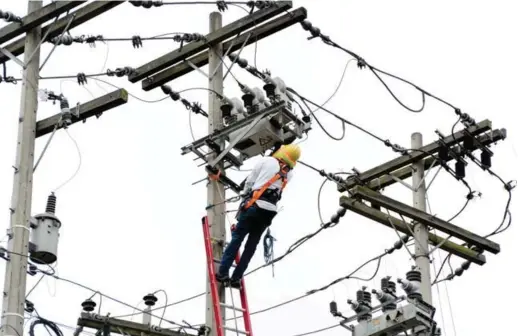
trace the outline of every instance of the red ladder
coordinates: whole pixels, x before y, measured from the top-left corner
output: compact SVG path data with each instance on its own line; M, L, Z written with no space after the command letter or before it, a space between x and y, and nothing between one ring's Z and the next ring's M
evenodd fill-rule
M218 292L219 286L223 285L218 283L215 277L216 273L214 265L215 262L219 263L220 261L214 259L208 217L206 216L202 218L203 230L206 254L207 258L208 272L210 284L210 290L212 298L214 317L216 325L216 336L224 336L224 330L232 331L238 334L253 336L251 325L251 321L248 304L244 279L241 280L241 287L239 290L240 294L241 308L221 303ZM242 312L244 321L245 331L226 326L223 320L221 311L222 307ZM236 264L239 263L240 257L240 253L238 252L235 259ZM231 291L235 289L230 287Z

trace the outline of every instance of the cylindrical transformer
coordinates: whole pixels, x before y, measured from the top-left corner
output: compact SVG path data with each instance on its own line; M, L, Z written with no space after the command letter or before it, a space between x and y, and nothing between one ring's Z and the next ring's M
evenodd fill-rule
M31 224L31 241L35 246L34 250L30 254L31 261L38 264L53 264L57 259L57 254L59 235L59 230L61 226L61 222L54 214L56 199L54 195L50 195L48 200L47 209L48 212L34 216L34 220Z

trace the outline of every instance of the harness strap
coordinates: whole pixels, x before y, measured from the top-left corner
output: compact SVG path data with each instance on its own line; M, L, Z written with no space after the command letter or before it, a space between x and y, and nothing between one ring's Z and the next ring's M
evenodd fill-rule
M280 172L276 174L269 180L259 189L254 191L250 200L248 200L242 208L247 209L253 205L271 185L279 179L282 179L282 184L280 190L281 194L287 183L287 171L283 170L287 167L285 166L281 166Z

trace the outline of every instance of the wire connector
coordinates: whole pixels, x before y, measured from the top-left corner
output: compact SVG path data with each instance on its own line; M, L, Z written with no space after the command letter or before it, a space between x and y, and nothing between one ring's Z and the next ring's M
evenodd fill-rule
M504 187L506 191L510 191L509 192L513 190L516 186L517 185L517 181L516 180L512 180L508 182L507 182Z
M224 1L216 1L216 4L218 11L223 12L228 9L228 6L226 2Z
M472 126L476 124L475 120L468 114L466 113L462 113L461 109L459 108L455 108L454 110L456 115L458 115L460 119L461 122L467 127Z
M4 77L0 76L0 83L4 83L2 82L8 83L17 84L17 79L12 76L8 76Z
M195 102L193 103L181 97L179 93L175 91L172 90L170 86L166 85L162 85L161 88L163 93L170 96L173 101L177 101L180 100L180 102L184 105L186 109L193 112L197 114L200 114L206 117L208 116L207 112L203 110L200 103Z
M0 18L9 23L12 22L22 23L22 18L8 11L4 11L0 10Z
M117 68L113 71L114 70L107 69L106 74L108 76L115 76L119 77L128 76L135 72L135 69L127 66L122 68Z
M73 44L74 43L85 43L89 44L90 47L95 47L95 42L100 41L104 41L104 39L103 35L90 35L72 36L68 34L64 35L63 35L50 39L50 42L56 45L60 45L69 46Z

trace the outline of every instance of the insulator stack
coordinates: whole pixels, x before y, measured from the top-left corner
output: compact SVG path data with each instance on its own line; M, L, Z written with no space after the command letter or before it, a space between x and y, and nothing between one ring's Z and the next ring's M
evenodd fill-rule
M155 305L158 300L156 296L152 293L143 297L143 300L146 305L150 307Z
M490 152L486 151L482 151L481 156L481 163L484 169L485 168L490 168L492 164L491 163L491 156Z
M56 208L56 203L57 199L54 193L51 193L48 197L46 208L46 213L48 213L55 214Z
M81 305L82 307L85 312L91 312L95 309L96 305L96 304L92 299L88 299L81 303Z
M457 177L458 178L460 179L465 178L466 174L466 166L464 162L459 160L455 164L455 173Z
M406 280L412 283L421 283L421 273L416 270L412 270L406 273ZM422 294L417 290L414 291L409 293L408 292L408 297L412 299L417 298L422 298Z
M335 301L331 301L330 304L330 313L334 316L336 316L338 312L338 310L337 303Z
M358 290L356 293L357 302L364 307L369 310L371 309L372 297L371 293L366 291L363 288L362 290ZM372 319L372 315L369 311L369 313L362 314L362 315L358 317L358 321L366 321Z
M392 281L390 281L390 277L385 277L381 279L381 288L384 293L388 294L393 296L393 299L395 299L396 287L396 283ZM382 312L395 310L397 308L397 304L394 302L395 303L391 303L385 304L382 308Z

